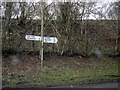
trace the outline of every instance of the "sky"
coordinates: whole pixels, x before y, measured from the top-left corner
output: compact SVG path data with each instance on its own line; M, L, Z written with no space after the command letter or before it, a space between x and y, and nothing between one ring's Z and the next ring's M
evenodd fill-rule
M93 2L116 2L120 0L43 0L44 1L49 3L49 4L54 1L61 2L65 2L63 1L67 2L71 2L69 1L76 2L88 2L86 1ZM38 2L43 1L41 0L1 0L1 2Z
M97 7L101 7L103 4L107 3L105 4L109 6L110 1L111 2L115 2L119 0L89 0L89 1L89 2L94 1L98 2L97 3L96 9ZM48 3L49 4L51 4L53 2L60 2L58 1L62 2L60 1L64 2L63 1L69 2L68 1L76 2L85 1L87 2L88 0L43 0L44 1ZM0 11L0 16L3 16L4 14L5 9L3 8L5 7L1 6ZM31 2L32 1L37 2L42 1L40 0L27 0L25 1ZM7 1L14 1L12 2L17 1L21 1L21 2L26 0L6 0ZM93 15L92 16L91 14L90 19L95 19ZM5 0L4 0L1 1L5 2ZM37 18L38 18L38 17L37 16Z

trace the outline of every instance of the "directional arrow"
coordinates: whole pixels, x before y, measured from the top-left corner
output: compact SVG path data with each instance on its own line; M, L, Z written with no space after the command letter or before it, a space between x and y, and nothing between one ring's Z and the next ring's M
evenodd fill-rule
M42 36L29 35L27 35L25 36L26 40L30 40L41 41L42 40ZM57 43L58 39L55 37L44 37L44 43Z

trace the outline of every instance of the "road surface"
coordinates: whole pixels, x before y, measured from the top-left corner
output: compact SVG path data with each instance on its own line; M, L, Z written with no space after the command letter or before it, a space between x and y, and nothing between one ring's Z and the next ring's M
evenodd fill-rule
M50 88L118 88L119 84L118 86L118 82L113 82L111 83L106 83L92 84L87 84L79 85L75 85L61 86L53 86ZM120 87L119 86L119 88L120 88Z

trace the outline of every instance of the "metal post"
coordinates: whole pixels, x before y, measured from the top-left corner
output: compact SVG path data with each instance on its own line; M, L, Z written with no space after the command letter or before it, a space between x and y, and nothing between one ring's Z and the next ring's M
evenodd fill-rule
M41 34L42 38L41 43L41 67L43 67L43 43L44 39L43 34L43 7L42 3L43 5L43 0L41 0Z
M44 37L42 35L42 39L41 48L41 67L43 67L43 43Z

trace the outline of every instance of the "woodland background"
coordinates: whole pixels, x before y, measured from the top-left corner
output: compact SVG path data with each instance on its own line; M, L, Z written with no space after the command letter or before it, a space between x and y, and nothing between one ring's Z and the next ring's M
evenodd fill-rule
M57 37L58 39L58 43L56 44L44 44L44 53L56 53L60 55L76 55L89 56L95 54L95 50L100 50L102 54L116 55L120 55L120 31L118 23L119 23L118 17L119 15L119 2L104 3L104 4L99 5L98 2L53 2L49 4L45 2L42 2L43 6L44 14L44 36L48 36ZM32 52L33 54L39 52L40 44L40 42L36 41L29 41L25 39L25 35L41 35L41 2L3 2L1 5L1 10L4 10L4 13L1 18L2 20L2 47L3 53L9 52L16 53L30 53ZM91 15L93 19L91 19Z

